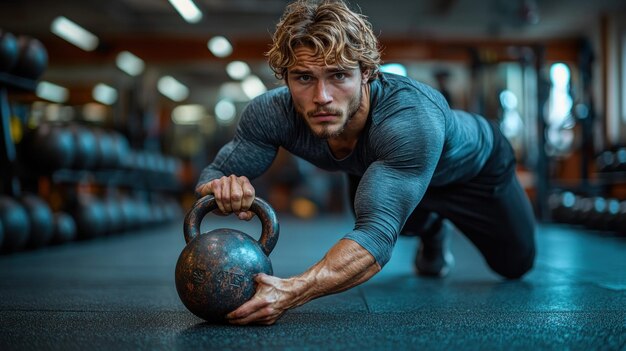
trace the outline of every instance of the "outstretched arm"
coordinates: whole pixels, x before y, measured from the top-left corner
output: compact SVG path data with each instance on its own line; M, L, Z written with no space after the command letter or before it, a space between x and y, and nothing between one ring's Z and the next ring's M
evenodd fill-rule
M371 143L378 160L369 165L361 180L355 198L356 223L354 229L328 251L324 258L302 274L286 279L261 274L256 277L257 291L253 298L226 316L231 323L240 324L258 323L263 324L273 324L287 310L301 305L315 298L343 291L365 282L378 272L389 259L398 234L409 216L421 199L433 174L443 148L444 136L444 122L440 115L406 109L401 113L408 113L408 117L394 119L380 125L377 137ZM420 116L421 125L415 122L415 115Z
M255 279L258 284L256 293L253 298L236 310L227 315L229 322L235 324L247 324L251 323L266 324L274 324L286 310L302 305L311 300L322 296L340 292L365 282L382 269L371 254L357 243L348 239L342 239L330 249L324 258L300 275L285 279L263 274L259 274Z

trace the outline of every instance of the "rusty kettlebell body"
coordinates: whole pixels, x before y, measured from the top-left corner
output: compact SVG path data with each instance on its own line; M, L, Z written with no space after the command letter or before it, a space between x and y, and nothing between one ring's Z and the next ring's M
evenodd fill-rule
M259 198L255 199L250 209L258 216L262 223L262 233L258 241L247 234L238 230L221 228L200 234L200 225L205 215L218 208L214 196L205 196L197 201L187 215L184 224L184 235L187 244L181 253L177 262L175 274L176 289L183 304L195 315L208 321L216 322L223 321L225 315L234 310L250 299L255 293L254 276L259 273L273 274L269 255L276 244L279 234L279 226L275 213L269 204Z

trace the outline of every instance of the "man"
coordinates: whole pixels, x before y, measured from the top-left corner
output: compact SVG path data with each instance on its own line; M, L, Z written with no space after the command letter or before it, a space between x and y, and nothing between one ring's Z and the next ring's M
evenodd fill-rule
M421 241L415 264L419 274L441 276L446 274L453 263L446 244L450 221L476 245L494 271L507 278L519 278L532 267L534 259L534 219L529 202L515 175L515 161L511 147L498 130L481 117L450 109L441 94L429 87L404 77L379 73L380 56L371 26L363 16L352 11L341 1L310 2L302 0L289 5L278 24L268 56L269 63L279 79L284 79L286 86L275 89L253 100L243 112L234 140L223 147L212 164L202 172L196 191L199 196L213 194L222 213L235 213L240 219L248 220L253 216L249 209L256 193L249 180L263 173L271 164L280 146L326 170L340 170L348 174L356 219L354 229L332 247L320 261L300 275L285 279L261 274L256 277L257 291L254 297L226 317L234 324L272 324L288 309L299 306L315 298L349 289L368 280L379 271L389 259L399 233L420 235Z

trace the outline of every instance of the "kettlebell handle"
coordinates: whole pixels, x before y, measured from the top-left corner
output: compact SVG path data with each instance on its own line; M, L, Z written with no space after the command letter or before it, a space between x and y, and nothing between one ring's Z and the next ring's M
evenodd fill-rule
M262 224L262 231L261 236L258 241L264 253L268 256L274 248L277 242L279 234L279 224L275 213L271 206L266 201L256 196L250 208L250 210L258 216ZM197 200L186 216L184 222L184 236L187 244L200 235L200 226L203 218L210 212L218 208L216 201L213 195L207 195Z

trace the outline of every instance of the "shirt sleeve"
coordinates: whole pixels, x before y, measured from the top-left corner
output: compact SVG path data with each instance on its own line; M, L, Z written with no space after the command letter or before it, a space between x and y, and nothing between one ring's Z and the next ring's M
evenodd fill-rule
M428 109L418 108L407 108L397 112L397 116L385 119L383 123L376 127L371 137L376 154L377 160L370 165L362 177L356 192L354 207L356 215L355 228L344 237L357 242L374 256L379 265L383 267L389 260L398 236L407 219L417 206L427 189L443 149L445 129L444 110L434 107Z
M217 154L213 162L202 170L196 188L200 185L227 175L245 176L251 179L258 177L270 167L278 150L280 128L271 132L272 124L271 118L275 117L268 108L264 108L263 100L255 100L249 104L243 112L233 139L222 147Z

